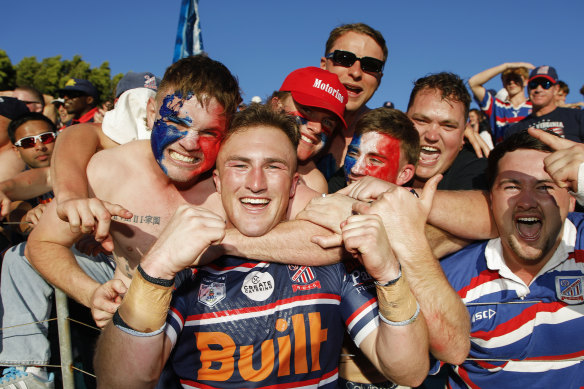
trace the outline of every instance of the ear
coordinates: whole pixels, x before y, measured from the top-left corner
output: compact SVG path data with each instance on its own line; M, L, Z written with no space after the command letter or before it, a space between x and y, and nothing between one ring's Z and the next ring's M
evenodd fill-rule
M400 186L404 185L408 182L414 177L415 171L415 166L412 164L406 164L401 170L398 174L397 178L396 179L396 185Z
M213 180L215 184L217 193L220 195L221 195L221 184L220 180L219 173L218 169L214 169L213 174Z
M281 101L278 97L273 97L270 102L271 107L274 111L279 112L283 111L284 109L284 107Z
M147 110L146 115L147 127L151 130L152 130L154 123L156 115L156 103L155 99L151 97L151 98L148 99L146 110Z
M94 97L90 96L86 96L86 101L87 105L91 105L93 104L95 100Z
M300 177L299 173L295 172L293 177L292 178L292 183L290 188L289 197L292 198L294 197L298 183Z
M324 70L328 70L326 68L326 60L328 60L324 57L321 57L320 62L320 68Z

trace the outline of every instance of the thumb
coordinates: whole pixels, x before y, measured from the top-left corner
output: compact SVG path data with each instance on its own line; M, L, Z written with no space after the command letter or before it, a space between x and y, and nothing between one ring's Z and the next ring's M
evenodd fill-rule
M371 204L367 202L359 201L352 203L352 210L358 214L368 214L370 210L371 206Z
M436 192L438 184L442 180L443 176L442 174L437 174L426 181L421 194L420 199L429 210L432 205L433 198Z
M113 279L112 282L111 286L113 291L115 291L118 295L122 295L126 293L127 292L127 288L124 283L121 280L117 279Z
M316 244L320 246L321 248L326 249L330 248L339 247L342 245L342 236L338 234L334 234L329 236L316 235L311 237L311 242Z

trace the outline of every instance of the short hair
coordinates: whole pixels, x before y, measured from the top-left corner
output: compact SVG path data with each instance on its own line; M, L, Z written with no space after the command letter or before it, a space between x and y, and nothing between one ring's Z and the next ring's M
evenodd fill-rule
M570 92L569 86L563 81L562 80L558 80L557 84L559 85L559 90L563 91L565 95L568 95Z
M57 130L56 126L53 121L44 115L40 113L36 112L29 112L21 115L16 118L9 123L7 130L10 140L13 144L18 140L15 137L15 133L18 128L24 124L30 121L42 121L48 123L50 132L56 132Z
M406 114L396 109L380 107L369 111L360 117L356 123L355 128L355 135L361 135L370 132L376 132L388 135L400 141L400 150L402 150L408 163L416 165L419 159L420 147L420 139L418 131L415 128L413 123Z
M177 90L185 96L192 94L205 106L213 97L224 107L224 113L228 123L236 111L241 101L240 91L237 79L231 73L222 63L211 59L205 54L201 54L181 59L167 68L160 84L156 95L158 99L171 88Z
M351 24L346 24L336 27L330 33L325 48L325 55L329 54L336 41L345 34L349 32L353 32L369 36L380 46L383 52L383 62L386 62L388 55L388 49L382 33L363 23L353 23Z
M501 73L501 80L504 85L505 81L508 76L513 75L517 75L521 76L525 80L529 79L529 70L525 67L517 67L513 68L509 68L505 70Z
M421 91L428 89L440 90L442 98L450 101L462 103L464 107L465 121L468 120L468 115L470 107L471 97L462 79L456 74L449 72L440 72L420 78L414 82L414 87L412 90L408 104L408 110L412 106L416 96Z
M35 97L42 106L44 109L45 103L44 98L42 93L37 89L31 86L25 85L20 85L15 88L15 91L20 90L28 92L34 95Z
M487 177L489 189L492 189L496 178L498 174L498 163L506 153L512 152L521 149L535 150L552 153L553 149L538 139L532 136L525 130L513 134L496 145L494 149L490 153L488 158L487 173ZM560 136L551 131L545 131L558 137Z
M233 135L239 132L244 131L250 127L259 125L273 127L282 130L289 139L295 151L298 146L300 136L300 132L294 119L285 113L274 111L269 104L252 103L243 110L238 112L234 115L230 126L224 134L223 142L225 142Z
M581 93L584 97L584 84L580 89L580 95Z

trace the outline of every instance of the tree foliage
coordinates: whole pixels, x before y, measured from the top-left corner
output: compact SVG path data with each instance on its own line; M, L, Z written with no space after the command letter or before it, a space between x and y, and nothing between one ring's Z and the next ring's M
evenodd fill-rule
M39 63L36 57L25 57L14 67L5 51L0 50L0 90L10 90L19 85L31 85L43 93L55 96L58 90L63 87L70 78L86 79L93 83L99 93L101 102L112 99L114 87L123 75L118 73L112 80L109 62L104 62L98 67L92 68L90 64L84 61L81 56L76 55L70 60L63 60L61 55L45 58Z

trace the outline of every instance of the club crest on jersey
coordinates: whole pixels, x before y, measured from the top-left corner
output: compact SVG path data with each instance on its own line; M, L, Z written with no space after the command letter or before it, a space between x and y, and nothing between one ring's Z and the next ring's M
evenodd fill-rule
M253 271L246 276L241 287L241 291L250 299L256 301L266 301L273 293L275 284L274 279L270 273L265 272Z
M304 290L319 289L321 286L318 280L314 281L316 277L314 272L311 267L305 266L291 265L287 266L290 278L293 283L292 288L294 293L299 290Z
M225 280L224 276L219 279L213 279L203 278L199 287L198 300L202 303L210 307L212 307L221 301L226 297L226 289L225 282L220 282Z
M558 299L566 303L571 305L584 303L583 282L584 277L578 276L558 276L555 281L556 287L556 292Z

